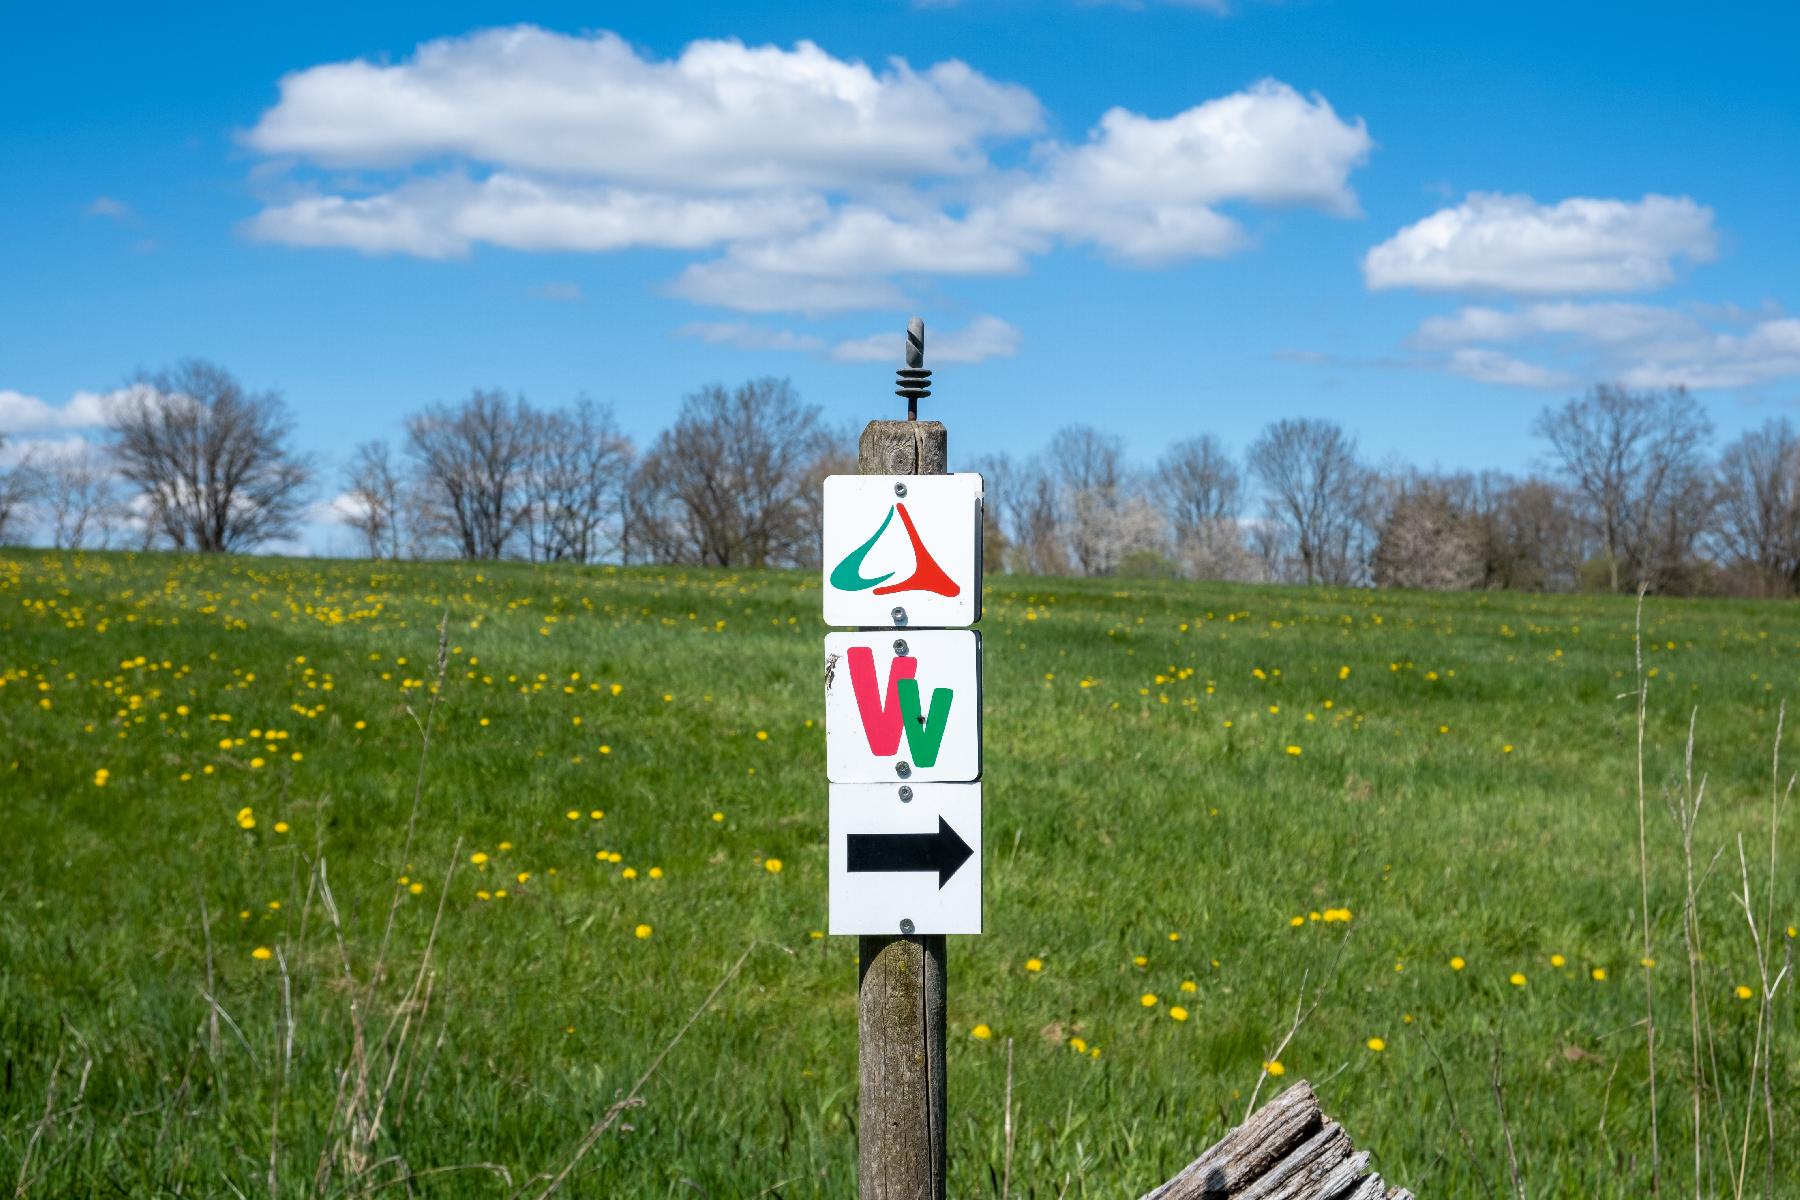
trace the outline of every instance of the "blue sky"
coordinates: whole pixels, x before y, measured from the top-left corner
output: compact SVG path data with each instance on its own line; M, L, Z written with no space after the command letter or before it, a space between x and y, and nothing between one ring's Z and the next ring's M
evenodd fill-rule
M889 382L907 315L926 317L940 390L923 411L951 420L953 456L1035 449L1059 424L1087 420L1118 431L1144 460L1174 436L1210 431L1240 449L1274 416L1330 415L1357 433L1368 457L1456 467L1530 467L1534 414L1598 379L1694 386L1726 439L1800 400L1800 221L1800 77L1790 61L1799 23L1782 7L1255 3L962 3L510 5L25 8L11 12L1 54L0 421L17 439L82 437L91 401L136 370L200 354L288 397L303 445L330 459L365 437L395 436L404 411L496 385L554 404L582 392L613 403L630 432L648 439L697 385L781 373L841 424L896 412Z

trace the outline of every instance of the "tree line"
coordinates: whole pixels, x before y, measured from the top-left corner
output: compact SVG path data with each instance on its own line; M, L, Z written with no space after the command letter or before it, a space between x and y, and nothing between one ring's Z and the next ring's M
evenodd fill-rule
M1050 576L1146 576L1424 589L1631 590L1642 584L1664 593L1790 596L1800 593L1800 436L1786 418L1772 419L1713 453L1711 422L1686 390L1635 391L1605 384L1541 412L1532 429L1545 450L1540 473L1447 472L1366 461L1352 433L1329 419L1277 419L1238 455L1208 433L1175 442L1152 464L1131 463L1119 437L1085 424L1064 428L1032 456L991 455L969 464L986 476L989 569ZM823 477L855 471L855 429L833 430L784 378L704 387L685 397L671 425L642 447L624 435L611 408L584 398L549 409L498 389L408 413L402 439L358 444L335 476L294 446L292 422L278 392L250 390L218 365L191 360L137 378L113 400L105 440L72 453L28 454L0 474L0 539L33 539L66 548L131 545L209 552L245 551L297 537L320 491L368 556L767 567L817 565Z

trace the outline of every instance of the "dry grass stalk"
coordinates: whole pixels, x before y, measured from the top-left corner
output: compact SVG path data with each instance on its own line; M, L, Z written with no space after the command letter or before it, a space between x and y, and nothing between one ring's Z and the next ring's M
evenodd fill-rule
M1647 704L1649 681L1643 662L1642 631L1643 604L1648 584L1642 584L1638 591L1634 632L1634 652L1636 675L1636 783L1642 948L1641 965L1645 990L1646 1017L1645 1021L1651 1144L1651 1171L1650 1190L1653 1195L1660 1193L1660 1152L1657 1111L1655 1026L1652 966L1654 961L1648 892L1648 865L1644 771Z
M536 1200L546 1200L559 1190L582 1160L624 1112L643 1103L640 1093L667 1056L736 976L751 953L760 942L753 939L719 981L676 1033L660 1050L624 1097L614 1102L589 1129L571 1154L569 1159L536 1195Z
M1246 1106L1243 1120L1247 1121L1256 1108L1256 1102L1263 1084L1270 1076L1269 1065L1279 1061L1281 1056L1319 1006L1326 988L1336 978L1337 968L1349 939L1351 931L1347 930L1338 945L1327 971L1325 981L1316 989L1310 1006L1305 1004L1306 988L1308 972L1304 970L1296 995L1295 1012L1289 1027L1272 1052L1265 1056L1262 1069Z

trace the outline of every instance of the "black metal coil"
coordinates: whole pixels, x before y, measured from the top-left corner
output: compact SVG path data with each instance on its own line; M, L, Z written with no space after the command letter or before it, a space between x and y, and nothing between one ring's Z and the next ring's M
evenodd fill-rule
M911 400L931 396L930 384L931 370L923 368L902 368L897 371L895 395Z

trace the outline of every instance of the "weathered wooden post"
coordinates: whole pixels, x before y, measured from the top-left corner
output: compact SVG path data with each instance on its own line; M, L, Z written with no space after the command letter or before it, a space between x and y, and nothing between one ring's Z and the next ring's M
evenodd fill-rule
M830 782L831 933L859 936L859 1180L862 1200L943 1200L946 1168L946 937L948 933L980 933L980 641L969 627L980 615L981 480L975 475L947 475L947 434L942 422L917 420L917 400L930 395L922 320L911 320L896 393L908 399L907 420L872 420L860 436L858 477L833 477L826 482L824 583L826 624L860 629L826 636L826 723Z

